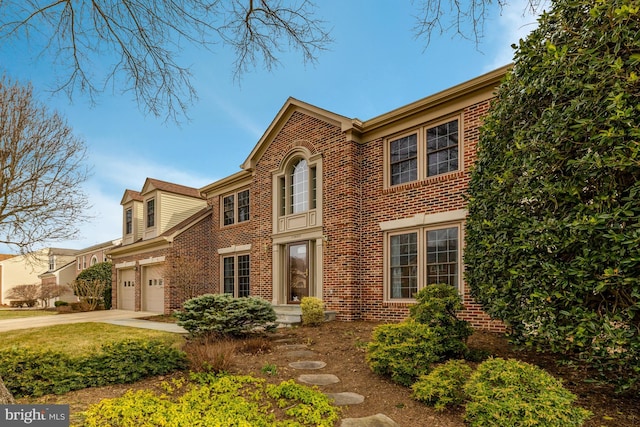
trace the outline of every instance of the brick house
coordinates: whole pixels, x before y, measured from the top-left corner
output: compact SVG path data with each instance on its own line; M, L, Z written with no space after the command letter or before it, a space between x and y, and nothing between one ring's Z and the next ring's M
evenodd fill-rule
M107 253L110 249L121 244L121 238L112 240L97 244L77 251L76 256L75 278L84 270L95 265L95 264L109 261Z
M470 179L469 168L475 160L479 126L500 81L508 69L504 67L405 106L366 121L345 117L292 98L286 102L242 165L241 171L198 190L209 206L209 229L184 239L185 247L205 257L208 281L204 291L230 293L236 296L255 295L271 301L277 309L297 308L303 296L317 296L342 320L399 320L405 318L414 293L429 283L449 283L461 292L466 308L462 316L481 329L501 329L501 324L488 318L473 301L464 282L462 258L466 212L463 195ZM180 303L167 293L165 297L165 311L169 311ZM112 252L112 256L127 252L125 236L122 248Z

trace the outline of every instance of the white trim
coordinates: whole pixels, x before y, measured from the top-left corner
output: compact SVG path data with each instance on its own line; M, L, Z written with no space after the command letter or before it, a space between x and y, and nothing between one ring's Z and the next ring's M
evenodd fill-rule
M165 256L159 256L161 257L146 258L148 259L141 260L139 261L139 265L145 265L163 262L165 261Z
M123 269L133 267L135 267L136 264L135 261L130 261L128 262L124 262L116 264L115 263L115 268L118 269Z
M465 208L457 210L431 214L423 214L425 213L417 214L412 217L395 220L392 220L379 223L380 228L382 231L386 231L416 227L453 221L461 221L466 219L468 212Z
M242 252L251 251L252 244L246 244L244 245L234 245L226 248L222 248L218 249L218 253L219 255L230 254L238 252Z

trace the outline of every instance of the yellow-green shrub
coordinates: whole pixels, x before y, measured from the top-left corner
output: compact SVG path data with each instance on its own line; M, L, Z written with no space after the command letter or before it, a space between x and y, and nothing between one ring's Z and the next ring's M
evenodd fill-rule
M302 319L302 324L306 326L316 326L321 325L324 321L324 305L322 301L318 298L314 297L303 297L301 301Z
M470 398L466 406L465 420L473 427L519 427L523 426L556 427L580 427L592 413L584 409L573 405L577 397L563 387L562 382L538 367L513 359L507 360L496 358L483 362L465 385L465 391Z
M182 396L175 398L146 391L129 392L118 398L104 400L90 407L84 414L84 427L142 427L162 425L167 427L196 425L224 427L229 426L266 427L305 426L331 427L338 419L338 408L332 406L328 398L319 391L290 381L284 382L278 385L267 384L265 380L248 376L218 376L210 374L192 374L192 383ZM276 417L274 407L287 408Z
M412 397L417 400L433 406L436 410L440 411L444 410L448 406L460 405L464 403L465 399L464 386L466 382L472 374L472 368L465 362L461 360L451 360L434 368L429 374L421 376L417 382L412 385L413 392Z

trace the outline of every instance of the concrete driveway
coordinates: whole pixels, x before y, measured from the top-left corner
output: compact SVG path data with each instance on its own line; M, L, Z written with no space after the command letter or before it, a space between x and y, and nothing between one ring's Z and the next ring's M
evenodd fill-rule
M98 311L37 316L32 317L0 320L0 332L64 324L94 322L109 323L117 325L159 330L177 333L187 333L184 329L172 323L157 322L142 320L138 318L148 317L156 315L158 313L144 312L138 312L123 310L102 310Z

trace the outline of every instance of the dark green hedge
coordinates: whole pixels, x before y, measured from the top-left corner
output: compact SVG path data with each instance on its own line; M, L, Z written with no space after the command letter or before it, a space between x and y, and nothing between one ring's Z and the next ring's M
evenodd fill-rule
M113 384L134 382L145 377L164 374L177 370L186 368L187 364L184 353L159 341L126 340L103 345L101 351L91 356L75 358L63 353L50 351L15 348L0 350L0 374L6 386L15 397L32 396L40 396L46 394L60 394L79 389Z

